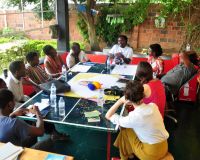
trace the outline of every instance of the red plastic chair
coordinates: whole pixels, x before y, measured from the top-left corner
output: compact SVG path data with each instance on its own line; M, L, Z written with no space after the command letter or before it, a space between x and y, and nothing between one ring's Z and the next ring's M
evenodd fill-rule
M86 54L88 58L91 62L100 63L105 63L107 58L107 56L106 55L102 55L90 54Z
M136 65L143 61L147 61L147 58L141 57L133 57L130 64L135 65Z
M29 85L23 85L23 91L24 95L30 96L31 95L35 92L35 90L33 86Z
M65 52L61 54L60 55L64 63L66 64L66 58L68 54L68 52Z
M175 67L174 62L174 60L172 59L168 60L163 60L163 73L166 74L167 72Z

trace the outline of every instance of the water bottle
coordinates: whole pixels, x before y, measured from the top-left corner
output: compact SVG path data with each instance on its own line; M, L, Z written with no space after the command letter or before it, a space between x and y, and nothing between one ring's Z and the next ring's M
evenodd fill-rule
M67 82L67 70L65 65L63 65L62 68L62 76L64 77L64 81Z
M111 65L110 56L108 56L106 63L106 65L107 73L110 74L111 72Z
M191 49L191 47L189 43L186 45L186 51L190 51Z
M60 97L58 105L59 111L59 115L61 116L65 116L65 102L63 98L64 97Z
M50 103L51 107L56 108L57 105L56 100L57 96L56 98L56 87L54 83L53 82L51 86L50 99Z
M103 89L99 89L99 91L97 99L97 105L103 108L104 102L104 90Z
M184 86L184 91L183 95L185 96L189 96L189 83L186 83Z

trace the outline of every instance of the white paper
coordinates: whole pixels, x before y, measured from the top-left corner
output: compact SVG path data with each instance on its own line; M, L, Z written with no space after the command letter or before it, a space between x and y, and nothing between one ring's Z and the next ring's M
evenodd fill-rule
M92 66L84 65L80 65L78 64L73 67L71 69L72 72L81 72L86 73L91 67Z
M115 65L115 66L111 73L112 74L126 75L130 75L134 77L136 73L137 65Z
M40 104L40 102L35 103L34 105L36 106L38 106L39 111L41 111L49 106L49 103L45 102L48 100L43 100ZM27 113L26 116L30 117L34 117L36 115L32 113ZM33 106L33 105L29 105L31 106L26 107L29 109Z
M115 77L112 75L102 74L98 74L98 75L91 78L86 79L82 79L78 81L74 81L73 77L68 83L71 87L71 91L80 96L80 97L89 98L96 97L98 96L98 92L100 91L96 90L92 91L86 86L80 85L79 82L82 81L96 81L100 83L104 89L106 88L110 88L112 86L117 86L121 88L121 87L125 87L125 84L121 83L119 83L117 82L119 78Z
M7 143L0 148L0 160L11 160L18 156L23 150L23 149L22 147L18 147L9 142Z

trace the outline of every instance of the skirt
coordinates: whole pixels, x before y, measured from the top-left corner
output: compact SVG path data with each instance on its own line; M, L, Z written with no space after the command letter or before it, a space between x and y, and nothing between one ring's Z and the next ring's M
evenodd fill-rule
M163 158L168 152L168 145L167 140L164 141L159 143L153 144L142 143L138 138L133 129L123 128L121 128L120 132L115 142L114 143L114 147L115 145L119 149L121 160L127 160L130 156L134 155L138 157L139 159L144 160L159 160Z

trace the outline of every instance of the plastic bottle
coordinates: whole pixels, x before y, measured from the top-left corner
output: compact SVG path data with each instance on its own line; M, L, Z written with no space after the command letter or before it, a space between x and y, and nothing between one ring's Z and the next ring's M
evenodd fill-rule
M185 96L189 96L189 83L186 83L184 86L184 91L183 95Z
M59 111L59 115L61 116L65 116L65 102L63 98L64 97L60 97L58 105Z
M67 82L67 70L65 65L63 65L62 68L62 76L64 77L64 81Z
M111 72L111 65L110 56L108 56L106 63L106 65L107 73L110 74Z
M191 49L191 47L189 43L186 45L186 51L190 51Z
M104 90L103 89L99 89L99 91L97 99L97 105L103 108L104 102Z
M54 83L53 82L51 86L50 99L50 103L51 107L56 108L57 104L56 99L57 99L56 94L56 87Z

